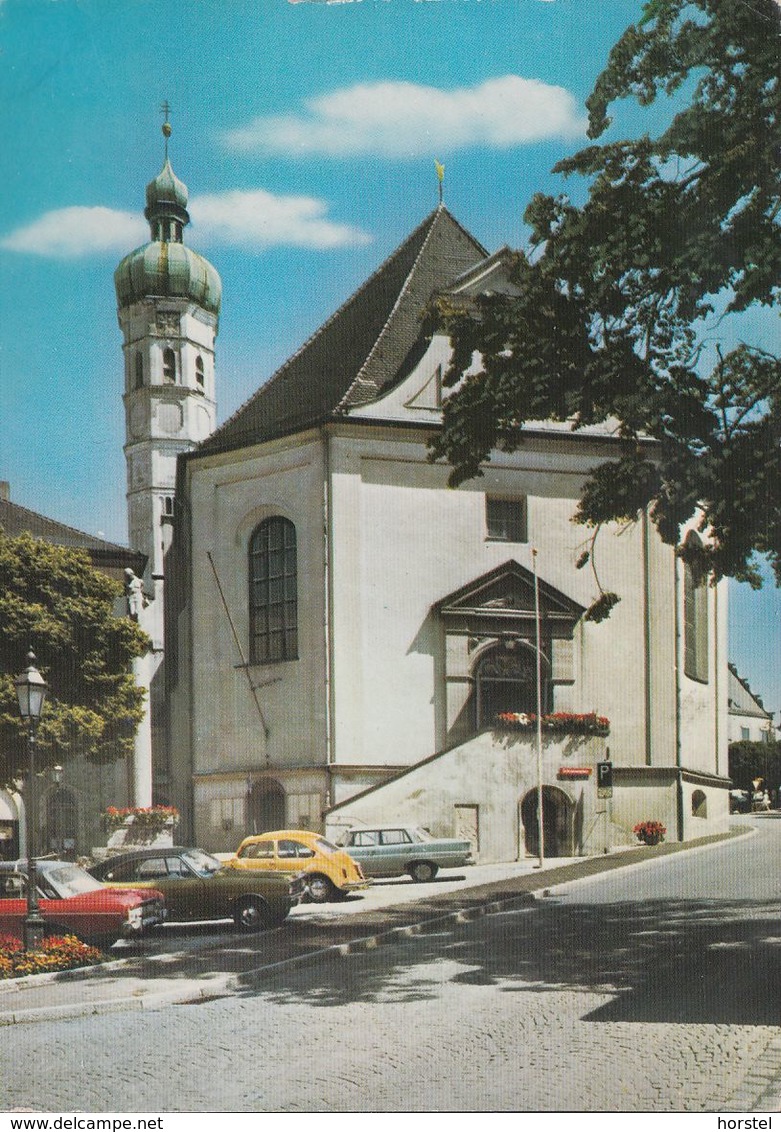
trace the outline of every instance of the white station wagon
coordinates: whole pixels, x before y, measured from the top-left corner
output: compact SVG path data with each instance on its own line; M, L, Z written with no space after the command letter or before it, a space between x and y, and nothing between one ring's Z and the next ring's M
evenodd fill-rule
M425 829L414 826L391 826L378 828L352 828L340 837L338 842L361 867L365 875L371 877L392 877L408 874L415 882L432 881L440 869L460 868L473 863L471 844L468 840L434 838Z

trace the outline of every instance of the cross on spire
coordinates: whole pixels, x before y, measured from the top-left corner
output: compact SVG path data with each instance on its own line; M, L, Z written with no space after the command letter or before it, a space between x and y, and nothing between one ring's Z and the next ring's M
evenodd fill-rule
M435 159L435 165L438 182L438 193L440 206L443 202L443 190L445 170L445 166L439 160Z
M168 140L171 136L172 130L169 120L170 106L169 102L166 100L161 104L160 111L164 116L164 122L162 126L162 132L165 139L165 158L168 159Z

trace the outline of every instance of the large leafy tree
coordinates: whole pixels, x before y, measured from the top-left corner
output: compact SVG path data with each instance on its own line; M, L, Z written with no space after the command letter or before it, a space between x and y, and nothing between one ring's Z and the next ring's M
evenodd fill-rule
M441 305L455 349L447 381L456 388L445 402L443 430L432 442L432 458L444 457L452 464L454 485L476 475L494 447L514 450L522 441L522 424L529 420L570 420L575 428L613 418L618 424L618 458L594 468L582 492L576 517L596 530L607 520L632 520L646 507L664 540L674 545L697 507L711 535L702 565L718 576L730 575L759 584L755 553L766 555L781 583L781 365L777 357L747 342L720 343L726 327L748 309L778 305L781 262L779 156L781 140L780 9L775 0L650 0L616 45L587 103L592 141L609 130L611 103L626 98L669 106L668 125L660 134L590 145L555 167L561 174L585 177L586 199L580 206L569 195L533 197L525 215L532 232L528 254L516 253L512 269L518 295L484 297L468 310Z
M135 686L130 662L147 650L150 641L133 620L114 615L121 586L93 568L85 552L55 546L25 534L11 539L0 531L0 782L9 782L25 764L25 730L21 722L13 680L27 665L26 656L31 647L50 688L37 734L40 766L53 765L77 753L99 762L131 754L135 730L143 712L143 691Z
M781 786L781 742L776 740L769 742L753 742L744 740L729 744L729 775L737 789L752 790L754 779L761 778L768 788L776 790Z

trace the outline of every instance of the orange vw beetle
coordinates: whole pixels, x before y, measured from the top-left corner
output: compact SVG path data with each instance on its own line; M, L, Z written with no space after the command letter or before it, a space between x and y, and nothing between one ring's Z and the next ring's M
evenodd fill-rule
M224 865L237 869L263 869L303 873L309 897L312 901L319 903L337 899L352 891L367 888L370 882L366 879L360 866L348 854L317 833L299 830L280 830L246 837L241 843L234 858L227 860Z

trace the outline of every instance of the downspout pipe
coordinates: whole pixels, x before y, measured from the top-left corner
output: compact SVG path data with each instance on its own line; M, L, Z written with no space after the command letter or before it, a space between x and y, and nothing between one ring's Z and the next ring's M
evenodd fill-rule
M332 784L330 771L334 761L332 725L333 706L332 701L332 578L331 561L333 518L331 481L331 449L330 436L326 427L321 430L322 446L323 480L323 637L324 657L324 715L326 770L326 790L325 805L328 809L332 804Z
M679 560L676 552L673 559L674 573L675 670L675 749L677 840L680 842L684 840L684 815L681 749L681 676L683 669L681 661L681 622L679 604L680 595Z

